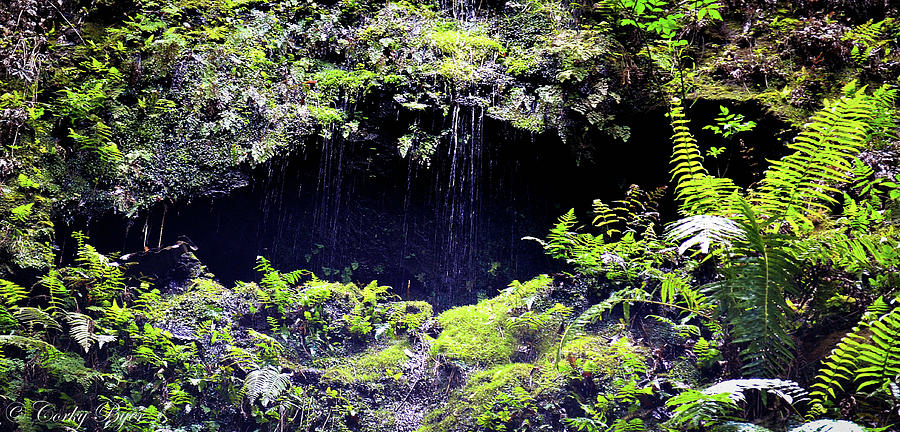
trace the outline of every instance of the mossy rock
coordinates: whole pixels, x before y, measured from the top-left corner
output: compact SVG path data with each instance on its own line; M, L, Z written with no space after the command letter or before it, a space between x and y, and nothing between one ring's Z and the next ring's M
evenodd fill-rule
M517 308L525 307L527 303L538 295L549 290L552 281L547 275L541 275L525 283L513 282L508 289L496 297L482 301L477 304L453 308L439 315L437 319L443 330L432 345L431 355L441 355L450 359L473 365L492 365L509 362L514 352L518 342L511 332L507 331L505 327L512 311Z
M427 321L433 317L433 308L430 303L423 301L400 301L386 304L381 312L384 316L383 321L387 322L395 331L419 330Z
M626 336L622 336L611 342L608 336L588 335L569 341L559 349L558 364L556 350L545 355L541 364L545 373L541 375L541 380L552 381L561 375L579 378L590 377L605 378L646 371L646 358L643 347L634 344L632 340Z
M222 311L222 305L227 289L214 280L202 278L192 280L185 292L166 298L152 311L155 319L184 319L196 322L219 318Z
M361 354L341 360L337 364L326 369L323 375L323 380L348 384L359 383L367 383L380 380L384 378L403 379L403 365L410 359L405 352L411 348L408 341L400 341L386 348L373 347Z
M448 402L429 413L424 419L423 426L418 429L419 432L432 432L458 430L472 430L476 429L475 420L482 412L484 406L492 401L493 397L499 392L517 387L527 388L534 366L527 363L512 363L495 367L472 375L464 387L455 391Z

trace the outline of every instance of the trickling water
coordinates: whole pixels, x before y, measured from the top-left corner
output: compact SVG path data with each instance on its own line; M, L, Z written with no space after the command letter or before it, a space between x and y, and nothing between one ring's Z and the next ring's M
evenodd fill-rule
M598 192L583 185L615 185L608 171L578 166L570 152L553 133L535 138L486 119L482 106L471 98L450 108L447 116L439 115L400 119L400 127L363 124L364 133L345 137L338 131L307 145L302 153L275 161L253 173L252 187L215 199L195 199L191 204L177 203L168 209L163 244L172 244L181 234L190 237L199 248L197 254L223 282L257 279L252 265L257 254L267 257L281 270L308 269L327 279L367 283L372 280L395 287L395 291L405 297L428 299L441 306L473 301L478 293L489 294L516 279L523 279L558 268L536 243L521 241L522 236L543 237L555 219L571 207L587 207ZM414 148L403 158L397 151L398 136L408 133L412 126L431 136L441 136L427 163L409 156L419 150ZM106 229L117 241L105 250L122 249L129 253L142 248L142 229L132 229L122 248L122 232L109 231L110 221L104 221ZM160 225L161 209L153 209L148 219L153 231Z
M479 250L478 238L479 234L482 198L481 194L482 176L484 170L482 153L483 137L483 110L477 106L462 106L458 104L452 108L450 132L446 147L447 164L441 169L436 170L435 188L437 196L442 198L441 204L436 210L436 219L442 223L441 229L435 233L435 243L442 245L443 252L439 258L440 272L444 280L451 288L444 294L451 297L456 295L461 288L470 291L474 288L477 271L476 255Z

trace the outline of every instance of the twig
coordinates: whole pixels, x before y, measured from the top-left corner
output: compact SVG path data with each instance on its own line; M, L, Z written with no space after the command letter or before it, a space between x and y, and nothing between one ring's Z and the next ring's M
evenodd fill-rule
M422 378L418 379L414 382L413 383L408 392L403 399L398 407L398 408L403 406L406 402L413 391L415 387L421 380L421 379Z
M85 41L78 30L68 19L58 7L54 4L53 0L48 1L48 2L60 15L66 22L75 32L77 36L78 36L82 43L86 43Z
M450 377L448 381L448 385L446 391L445 389L445 394L449 393L450 388L452 384L452 380L454 376L455 372L455 370L452 370L451 373Z

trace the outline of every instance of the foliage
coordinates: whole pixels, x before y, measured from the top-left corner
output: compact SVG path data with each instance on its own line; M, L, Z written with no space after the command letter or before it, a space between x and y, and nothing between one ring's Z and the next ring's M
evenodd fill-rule
M779 161L774 161L762 181L742 199L732 181L710 176L703 167L699 147L687 127L677 103L672 112L675 147L672 158L676 195L681 202L681 211L688 215L700 215L677 222L671 232L673 240L686 240L679 249L683 252L696 243L706 252L709 248L709 239L714 238L730 248L722 271L724 279L707 287L721 306L720 313L727 317L737 342L748 343L742 351L745 372L751 375L777 376L793 358L789 323L793 312L785 298L799 294L792 283L800 265L796 257L804 255L795 237L776 232L784 227L791 233L802 235L809 233L815 223L836 201L831 195L839 184L850 180L857 154L877 136L886 104L893 99L893 91L886 88L877 89L870 97L864 90L853 90L851 85L848 89L849 96L827 104L790 146L796 152ZM735 222L742 232L738 237Z
M705 430L716 425L738 420L742 409L750 404L750 394L758 394L761 402L766 403L768 395L791 406L801 404L807 399L807 392L794 382L774 379L744 379L724 381L716 384L702 391L687 390L669 399L666 404L673 407L674 417L667 423L676 430Z
M826 107L817 113L789 146L795 152L779 161L774 161L757 188L750 192L749 199L755 207L755 211L770 218L769 225L785 222L796 232L807 232L811 230L818 213L829 210L829 206L838 202L829 194L838 192L834 186L851 179L848 173L853 171L854 161L861 150L878 138L876 126L884 122L885 108L893 103L896 91L883 87L875 90L871 96L865 93L865 88L853 91L852 86L848 89L850 96L834 101L826 101Z
M469 425L474 428L478 419L483 413L485 421L491 425L500 426L500 421L489 414L485 414L484 410L492 408L494 399L501 391L509 394L519 387L526 391L532 365L521 363L510 363L501 365L476 373L467 380L466 386L453 392L447 404L431 412L424 420L423 426L419 431L426 432L431 432L451 429L457 425ZM527 408L528 395L518 393L511 402Z
M556 225L551 229L546 241L530 237L525 239L537 241L542 245L549 255L575 265L578 270L587 274L605 273L610 279L634 280L654 271L662 260L662 256L649 251L659 252L662 248L655 231L655 226L658 216L656 208L662 196L662 189L651 192L645 192L636 187L631 187L628 192L625 199L615 201L609 205L599 201L594 201L594 224L602 230L604 234L596 235L584 232L574 232L577 221L573 209L560 217Z
M787 296L798 294L792 283L797 270L797 263L790 253L791 237L774 234L764 235L748 203L742 201L744 212L739 222L743 234L736 241L727 264L722 270L724 277L722 281L711 284L706 288L719 303L719 312L728 319L735 342L747 344L741 353L744 362L743 369L747 376L777 376L792 359L793 342L788 334L793 311L787 303Z
M885 401L891 400L896 392L896 380L900 373L900 308L889 305L880 296L870 307L853 330L843 337L828 357L823 361L811 393L819 410L824 410L823 404L835 401L840 394L849 394L861 398L881 398Z
M278 399L290 386L290 374L280 372L280 368L273 366L267 366L263 368L249 372L245 380L242 392L251 404L258 400L263 406L267 406Z

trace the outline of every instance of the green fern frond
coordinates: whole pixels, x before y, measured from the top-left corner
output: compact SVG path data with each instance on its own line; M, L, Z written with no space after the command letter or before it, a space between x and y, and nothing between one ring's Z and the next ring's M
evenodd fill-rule
M227 347L228 353L226 354L227 364L231 366L236 366L245 371L253 371L259 369L260 358L256 354L240 347L230 345Z
M739 379L725 381L714 385L702 391L687 390L669 399L665 404L673 409L674 414L669 423L683 430L702 429L718 430L723 427L738 425L736 414L750 403L748 396L752 393L761 395L762 400L771 395L792 406L808 402L808 393L795 382L776 379ZM743 430L739 428L723 430Z
M739 410L738 404L726 394L715 393L711 394L692 389L688 389L667 400L666 405L672 409L673 415L668 423L680 430L690 430L699 429L721 423L728 420L736 420L736 414Z
M48 311L55 312L66 309L73 304L74 300L64 283L58 270L52 268L46 275L41 278L41 285L48 290L50 297Z
M793 311L786 302L786 295L795 293L792 280L798 269L794 257L789 253L791 238L779 235L763 233L755 214L746 201L741 200L742 218L738 221L744 234L735 241L730 264L723 269L725 279L708 285L705 289L720 303L721 309L727 317L736 342L746 344L740 354L744 361L743 370L751 376L778 376L793 359L793 342L789 334L790 321Z
M861 398L880 397L884 398L892 397L897 381L900 377L900 307L891 307L879 297L869 308L856 327L842 339L827 358L822 363L811 393L820 411L826 402L837 398L839 393L847 393Z
M264 407L269 405L280 397L291 385L290 378L291 374L287 373L281 373L280 368L272 366L265 366L267 367L250 372L245 379L242 393L251 404L259 400Z
M5 306L10 309L15 309L20 302L28 298L28 291L24 288L12 282L0 278L0 298Z
M626 419L622 418L614 421L612 429L611 428L612 432L641 432L646 431L646 427L641 419L637 418L631 419Z
M803 253L797 257L812 263L830 265L843 270L854 273L864 270L870 270L879 271L892 268L900 265L900 244L879 231L850 235L840 230L824 230L798 242L796 247Z
M631 185L627 191L623 199L612 201L610 205L598 200L593 201L593 211L595 215L593 222L594 226L602 229L605 241L610 241L623 232L629 232L640 234L653 230L653 226L658 222L659 218L658 206L664 194L665 188L658 188L652 191L645 191L636 185Z
M883 104L894 101L895 91L884 88L878 92L877 97L867 95L864 88L848 96L832 102L826 101L826 106L817 113L788 147L795 152L777 161L773 161L764 178L757 187L750 191L749 200L757 213L766 216L773 229L778 229L784 221L796 232L806 232L811 231L819 215L830 211L830 206L836 203L837 185L849 181L858 155L871 141L876 129L881 128L886 108Z
M102 302L110 300L125 288L125 278L123 269L116 263L112 262L109 258L101 254L91 245L87 243L87 237L82 233L76 232L71 235L76 241L76 260L77 267L69 279L78 284L86 285L91 299Z
M55 349L52 345L42 340L30 337L17 335L0 335L0 345L12 345L24 349Z
M675 197L680 203L680 209L681 213L689 216L702 214L715 215L727 215L733 213L734 208L731 198L738 190L737 186L729 179L712 177L703 165L703 158L698 143L688 127L689 122L685 116L681 101L674 98L671 103L670 120L674 132L672 137L673 147L671 162L672 167L670 171L675 188Z
M575 244L575 239L576 235L573 232L575 225L577 222L573 208L558 218L557 224L552 228L548 236L545 248L552 257L557 258L568 258L567 254Z
M15 310L14 314L17 320L24 326L33 331L35 327L39 325L46 330L61 330L61 326L56 320L52 318L50 314L40 308L30 307L22 307Z
M729 380L718 383L703 391L707 394L727 394L730 399L736 403L740 404L744 404L748 403L747 396L747 390L755 390L776 396L788 404L793 405L806 402L810 399L808 392L793 381L777 379L739 379L735 380Z
M69 326L70 335L84 350L86 354L95 343L101 350L104 344L115 341L116 337L109 335L97 334L95 330L99 329L93 319L86 315L74 312L68 312L65 316Z

